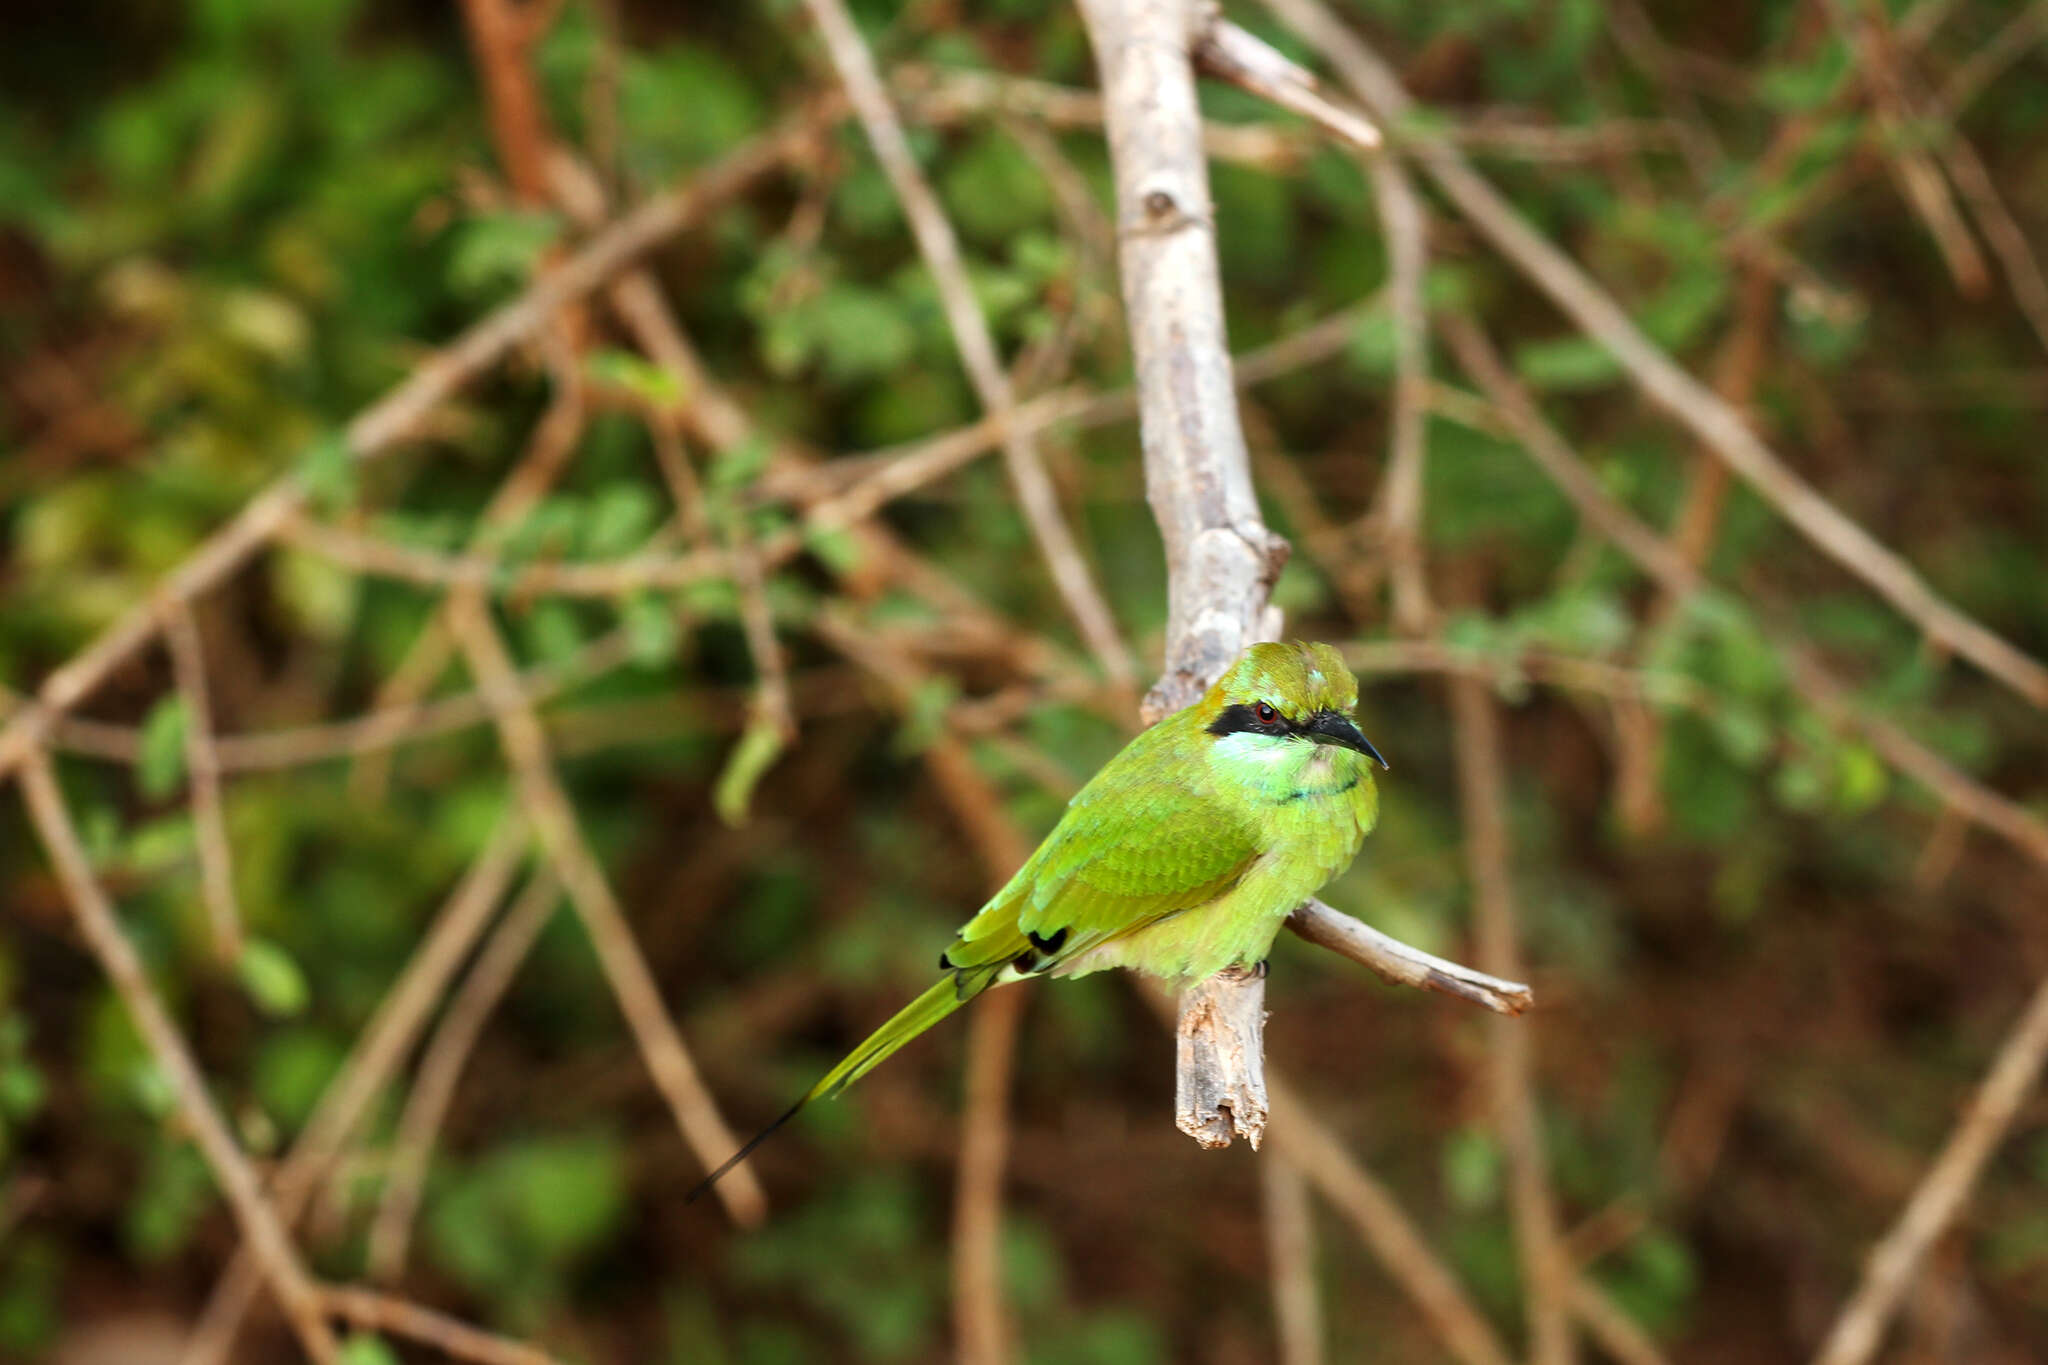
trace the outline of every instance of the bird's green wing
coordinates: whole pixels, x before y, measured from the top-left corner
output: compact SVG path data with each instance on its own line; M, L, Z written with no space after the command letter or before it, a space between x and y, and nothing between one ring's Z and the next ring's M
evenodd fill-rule
M1205 785L1162 777L1178 767L1144 751L1147 731L1074 798L1059 825L1005 887L963 929L944 959L950 968L987 968L1015 964L1020 972L1040 971L1163 917L1204 904L1231 888L1246 872L1261 851L1254 826Z

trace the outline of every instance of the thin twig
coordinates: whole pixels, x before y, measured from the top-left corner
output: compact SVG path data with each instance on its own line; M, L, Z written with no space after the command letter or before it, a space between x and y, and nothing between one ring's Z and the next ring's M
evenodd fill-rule
M1004 417L1016 407L1016 398L963 264L956 235L937 198L919 170L869 52L841 0L805 0L872 147L904 211L936 287L963 364L986 412ZM1064 518L1040 452L1031 441L1012 429L1002 444L1008 472L1031 531L1070 613L1113 685L1130 686L1136 671L1130 652Z
M662 1001L658 987L600 864L584 839L576 812L559 782L540 722L517 684L517 669L482 599L471 597L453 601L451 623L473 674L491 704L505 755L518 783L520 799L585 928L651 1074L687 1143L709 1171L737 1146ZM731 1216L743 1226L755 1226L765 1214L765 1197L750 1168L743 1165L714 1187Z
M1535 1095L1533 1039L1528 1026L1495 1019L1489 1049L1490 1079L1497 1126L1506 1152L1516 1238L1524 1273L1524 1303L1535 1365L1568 1365L1576 1356L1567 1292L1574 1271L1560 1243L1555 1205L1549 1187ZM1464 676L1449 680L1468 873L1473 889L1480 965L1491 971L1512 976L1522 975L1508 842L1505 783L1498 711L1484 684Z
M1373 518L1380 531L1388 565L1395 625L1406 634L1421 635L1429 630L1434 613L1425 573L1422 520L1429 370L1429 332L1424 290L1427 267L1427 226L1421 202L1404 168L1390 156L1375 156L1368 163L1389 258L1389 296L1394 327L1396 376L1390 460Z
M1571 1309L1603 1351L1621 1365L1671 1365L1669 1358L1625 1310L1583 1278L1575 1278L1570 1285Z
M217 953L224 962L236 962L242 951L242 921L235 894L233 860L221 794L221 762L214 734L203 644L189 604L175 599L164 600L162 628L177 687L186 713L185 751L202 887Z
M402 1275L410 1236L433 1146L471 1050L535 941L555 910L561 895L560 882L545 869L535 875L495 929L446 1010L421 1059L394 1137L383 1190L368 1238L367 1265L372 1280L394 1283Z
M1940 103L1958 114L2003 73L2048 37L2048 0L2037 0L2034 4L2013 17L2001 30L1952 72L1940 90Z
M30 817L63 887L80 931L121 998L131 1018L176 1097L181 1116L231 1208L245 1240L307 1354L322 1365L335 1359L337 1343L320 1314L317 1292L276 1209L264 1195L256 1175L209 1094L203 1076L148 978L140 958L120 927L116 913L99 884L65 805L49 755L38 748L26 755L20 774Z
M1639 329L1624 309L1553 243L1536 231L1449 142L1413 125L1416 106L1390 68L1319 0L1266 0L1270 8L1328 58L1357 95L1384 123L1399 123L1406 133L1400 144L1479 230L1591 338L1603 346L1642 389L1712 449L1820 550L1863 580L1938 644L1959 653L2036 705L2048 706L2048 669L1933 591L1906 562L1837 509L1756 436L1738 412L1679 366Z
M503 819L460 880L332 1080L272 1180L273 1195L286 1222L296 1220L311 1200L367 1112L398 1069L462 963L484 931L525 856L528 834L525 822L514 813ZM259 1286L256 1264L245 1250L231 1262L181 1355L181 1365L213 1365L227 1356Z
M469 537L467 551L472 555L493 551L542 499L562 473L581 436L587 418L581 373L567 326L549 328L541 346L551 384L550 400L519 459L485 506ZM447 601L438 603L379 690L375 705L379 711L390 715L422 700L453 659L454 647L447 625ZM371 757L358 765L351 777L351 790L366 803L381 799L390 772L382 744L365 750ZM318 533L303 520L295 518L287 534Z
M694 534L709 529L710 510L683 448L678 429L702 398L689 379L695 361L651 271L641 268L624 273L608 292L613 306L646 357L672 375L683 395L675 406L645 413L657 461L682 525ZM767 725L784 745L795 738L797 728L791 703L786 655L777 636L767 596L764 561L742 510L731 510L714 529L723 542L728 573L737 591L742 629L757 676L753 723ZM608 210L600 183L567 155L555 159L553 180L556 195L573 218L587 225L600 224Z
M365 1330L398 1336L427 1345L453 1359L484 1365L563 1365L557 1358L531 1344L493 1334L418 1304L368 1289L350 1286L326 1286L317 1291L324 1310Z
M1856 54L1858 74L1870 97L1881 145L1904 198L1925 225L1959 290L1967 296L1981 297L1989 283L1989 270L1932 158L1910 134L1911 111L1893 57L1882 10L1858 0L1825 0L1825 7L1838 31Z
M1325 132L1359 150L1373 153L1384 142L1379 130L1360 113L1322 95L1314 75L1282 55L1263 40L1218 15L1199 28L1192 46L1192 56L1201 71L1310 120Z
M1874 1355L1906 1289L1936 1241L1961 1211L1990 1157L2006 1135L2048 1060L2048 982L2043 982L2005 1040L1978 1090L1964 1106L1955 1128L1888 1233L1870 1253L1862 1281L1842 1309L1815 1359L1815 1365L1862 1365Z
M1288 917L1286 927L1305 940L1361 963L1390 983L1443 992L1503 1015L1520 1015L1534 1003L1529 985L1496 977L1418 950L1334 909L1318 899L1310 899Z

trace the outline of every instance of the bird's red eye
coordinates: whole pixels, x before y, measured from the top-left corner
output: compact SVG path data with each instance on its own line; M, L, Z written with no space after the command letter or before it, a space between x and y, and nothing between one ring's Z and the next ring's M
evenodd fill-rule
M1273 707L1263 701L1256 704L1255 711L1258 721L1263 724L1272 724L1276 719L1276 713Z

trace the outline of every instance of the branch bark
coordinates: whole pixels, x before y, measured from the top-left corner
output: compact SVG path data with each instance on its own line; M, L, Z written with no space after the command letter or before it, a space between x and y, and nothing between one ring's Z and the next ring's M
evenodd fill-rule
M1190 51L1196 36L1196 11L1184 0L1080 0L1100 71L1116 190L1120 271L1137 379L1147 495L1165 543L1168 573L1168 611L1164 674L1143 702L1146 723L1191 704L1248 644L1278 632L1267 598L1287 554L1287 544L1265 527L1254 495L1227 350L1213 217ZM1206 1146L1226 1145L1232 1130L1256 1144L1265 1122L1265 1086L1259 1073L1262 978L1234 976L1196 986L1182 1012L1176 1109L1179 1126Z

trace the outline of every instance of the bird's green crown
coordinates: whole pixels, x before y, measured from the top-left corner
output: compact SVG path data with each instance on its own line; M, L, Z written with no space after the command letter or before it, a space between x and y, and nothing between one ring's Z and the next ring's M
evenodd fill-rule
M1364 754L1386 768L1386 761L1356 728L1350 716L1357 703L1357 682L1337 650L1328 644L1294 641L1283 643L1262 643L1251 646L1208 692L1197 707L1207 733L1219 737L1244 734L1275 740L1302 740L1318 744L1337 744Z

